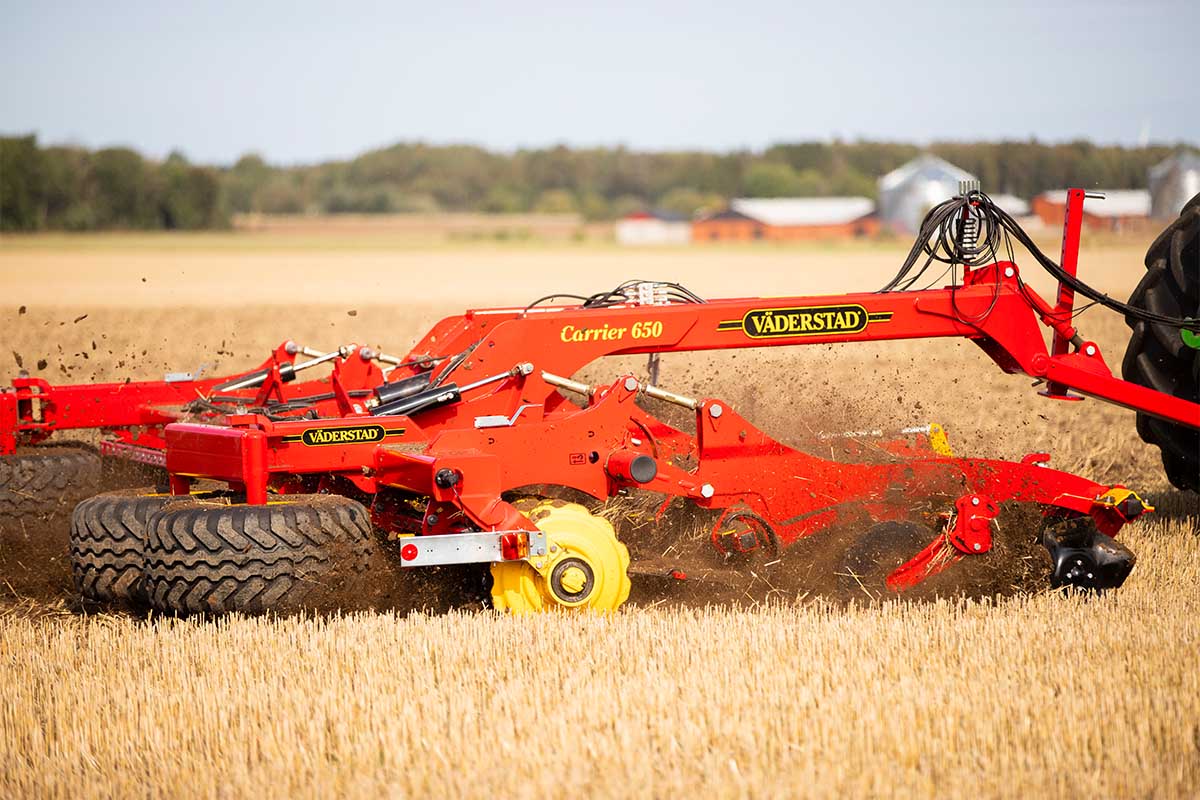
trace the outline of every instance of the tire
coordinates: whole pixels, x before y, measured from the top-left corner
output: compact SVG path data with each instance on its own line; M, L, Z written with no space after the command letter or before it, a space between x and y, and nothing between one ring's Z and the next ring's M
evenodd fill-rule
M153 488L103 493L84 500L76 506L72 516L69 547L72 575L77 592L85 601L143 604L146 598L143 590L144 552L147 525L151 517L172 499L170 495L156 493Z
M1142 309L1172 316L1200 319L1200 194L1186 204L1180 216L1150 246L1145 261L1147 271L1129 299L1130 304ZM1200 402L1200 351L1185 345L1178 328L1126 317L1132 333L1122 365L1123 376L1128 381L1193 402ZM1178 488L1200 491L1200 431L1138 413L1137 430L1142 440L1159 447L1167 478Z
M336 495L293 495L284 500L261 506L233 505L221 500L185 500L168 504L148 522L144 589L152 607L173 614L281 611L303 609L355 608L366 594L364 585L375 551L369 512L360 503Z
M93 451L80 446L60 445L43 445L19 449L15 454L0 457L0 524L19 524L28 517L44 517L66 508L81 498L91 495L98 490L101 470L101 457Z

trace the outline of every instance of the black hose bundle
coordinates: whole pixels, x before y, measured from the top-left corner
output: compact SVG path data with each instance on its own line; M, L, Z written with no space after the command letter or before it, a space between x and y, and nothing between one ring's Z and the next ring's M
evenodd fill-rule
M948 264L947 270L952 272L957 265L971 267L994 261L1002 247L1012 261L1012 240L1023 246L1050 275L1079 295L1130 318L1200 332L1200 320L1173 317L1152 312L1113 298L1068 272L1041 250L1014 218L996 204L984 192L973 190L963 195L946 200L930 210L922 222L913 246L897 274L879 292L906 291L912 289L934 262ZM917 267L923 254L926 261Z

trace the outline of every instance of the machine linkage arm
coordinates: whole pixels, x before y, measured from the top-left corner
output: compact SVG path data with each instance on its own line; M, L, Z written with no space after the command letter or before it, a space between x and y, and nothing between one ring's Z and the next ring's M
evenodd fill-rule
M290 341L280 344L258 368L226 377L203 378L172 375L161 381L148 381L57 385L40 378L24 376L13 379L11 388L0 388L0 454L12 453L21 443L37 443L56 431L87 428L122 429L163 426L183 417L183 408L196 401L223 403L235 411L238 405L261 405L273 392L281 401L329 393L329 380L294 382L297 373L325 363L334 362L334 374L346 390L363 391L376 387L383 379L382 371L375 364L375 352L349 345L325 353ZM307 360L297 361L297 356L307 356Z
M438 328L449 337L441 342L448 351L471 351L456 369L485 373L528 357L531 348L537 348L539 368L553 375L570 376L594 360L606 356L964 336L976 343L1006 372L1023 374L1178 423L1200 429L1200 404L1153 391L1113 376L1096 344L1085 340L1027 285L1020 282L1017 266L1007 261L971 270L964 286L932 290L779 298L748 298L710 301L702 304L622 305L599 308L547 307L474 311L443 321ZM1079 344L1074 352L1052 355L1047 346L1043 323L1058 338L1065 337ZM540 373L531 377L530 401L548 403L556 387L541 380Z

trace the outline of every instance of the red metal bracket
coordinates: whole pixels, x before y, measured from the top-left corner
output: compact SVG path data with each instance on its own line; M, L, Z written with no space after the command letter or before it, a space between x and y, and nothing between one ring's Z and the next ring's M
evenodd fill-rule
M1083 189L1068 189L1064 215L1064 224L1060 266L1073 278L1077 273L1083 214L1083 207L1086 194ZM1053 315L1056 320L1069 324L1074 312L1074 289L1060 281L1057 301ZM1080 396L1069 393L1067 385L1050 380L1041 395L1049 398L1065 400L1082 400ZM1055 330L1052 340L1051 353L1053 357L1067 355L1071 340L1059 330Z
M17 406L18 401L15 391L8 391L0 390L0 455L9 455L16 452L17 443L18 417Z
M959 498L955 504L955 513L949 521L947 538L956 549L965 554L980 554L988 552L993 546L991 525L999 513L999 506L987 496L979 494L970 494Z

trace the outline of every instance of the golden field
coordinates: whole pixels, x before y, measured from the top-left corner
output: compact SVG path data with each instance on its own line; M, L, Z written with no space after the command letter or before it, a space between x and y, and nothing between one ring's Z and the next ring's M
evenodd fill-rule
M1048 593L997 600L835 606L796 591L795 602L740 608L644 603L609 617L504 618L490 612L435 614L393 612L320 618L148 621L118 614L75 616L60 599L32 600L11 589L0 611L0 796L529 796L568 792L585 796L1139 796L1192 797L1200 788L1200 498L1168 488L1153 450L1137 440L1131 412L1093 402L1056 404L1037 397L1027 378L1003 375L970 343L946 340L665 356L661 384L673 390L723 398L783 440L809 433L942 422L960 453L1009 457L1049 450L1055 466L1145 490L1161 510L1121 534L1140 559L1125 588L1090 600ZM630 250L558 241L430 243L381 232L315 236L284 230L182 236L128 235L0 239L0 377L25 367L52 380L115 380L197 368L232 369L257 361L286 337L322 348L353 340L401 352L439 315L471 306L524 303L552 291L597 292L630 277L678 280L707 297L871 291L896 270L905 249L902 243ZM1147 241L1121 240L1083 251L1083 277L1118 297L1137 282ZM1118 369L1128 329L1105 311L1091 311L1079 323ZM598 381L643 366L633 359L588 368ZM1052 294L1047 281L1028 276L1043 295Z

